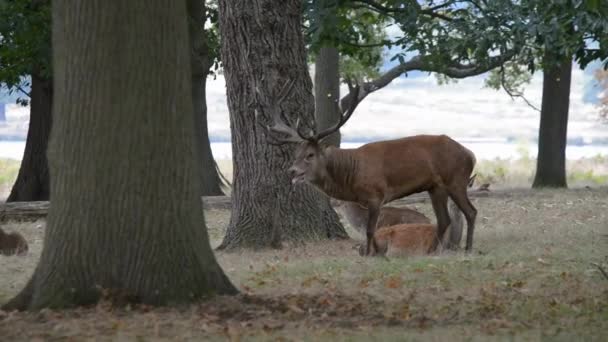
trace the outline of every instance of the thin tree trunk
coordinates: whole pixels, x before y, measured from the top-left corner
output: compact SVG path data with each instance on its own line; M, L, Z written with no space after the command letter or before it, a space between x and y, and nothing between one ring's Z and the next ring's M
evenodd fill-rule
M269 100L269 94L283 88L287 83L293 81L294 85L283 106L283 112L288 121L293 122L299 117L307 128L313 127L314 101L311 90L312 84L307 68L301 26L301 0L251 0L235 1L221 0L219 4L222 39L222 60L224 64L231 124L234 167L233 195L233 207L229 227L220 249L230 249L238 247L279 247L281 240L298 241L347 237L337 215L330 206L328 198L308 186L292 187L287 171L292 162L295 146L290 144L279 146L268 145L266 131L261 124L269 124L269 109L261 104ZM261 116L256 120L256 110Z
M9 196L6 202L37 201L44 201L49 200L49 178L48 165L46 153L52 122L52 81L41 78L34 73L31 77L32 81L30 96L30 119L27 140L18 176Z
M187 14L185 3L166 0L91 0L79 2L56 0L53 4L53 30L55 99L53 109L56 114L48 152L51 180L52 198L44 244L39 264L25 290L6 305L4 309L37 309L45 307L57 308L96 303L104 293L129 301L158 305L189 302L216 294L235 293L235 289L217 264L209 244L199 195L200 165L195 149L191 92Z
M315 80L314 84L315 96L315 116L318 132L335 124L339 121L340 115L338 104L340 97L339 87L340 83L339 68L339 53L337 48L325 46L321 47L315 61ZM339 147L341 138L341 132L337 131L323 141L328 144Z
M538 147L537 169L533 184L533 188L548 187L567 187L566 172L566 154L567 132L572 65L570 59L563 59L559 66L551 70L544 72L543 87Z
M225 194L220 187L222 183L219 176L212 153L209 138L207 122L206 87L206 82L212 63L206 38L204 27L206 9L204 0L187 0L189 19L189 30L191 46L192 94L197 141L196 146L201 157L200 159L202 163L201 172L201 196L220 196Z

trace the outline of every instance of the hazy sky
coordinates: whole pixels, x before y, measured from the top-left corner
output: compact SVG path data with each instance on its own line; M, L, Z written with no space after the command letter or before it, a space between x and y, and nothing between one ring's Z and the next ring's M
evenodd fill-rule
M505 137L536 138L538 130L539 113L529 107L521 100L513 100L503 91L498 91L484 87L484 75L457 81L459 83L438 86L434 76L421 75L416 77L400 77L384 88L368 96L358 107L352 118L342 129L345 138L374 137L372 136L395 137L426 133L437 134L441 133L457 137ZM598 119L598 108L594 105L583 101L584 86L592 79L589 73L585 74L576 64L573 70L570 110L569 137L608 137L608 125L601 123ZM217 80L209 80L207 95L209 114L209 128L212 136L229 136L228 112L225 97L225 83L223 77L218 76ZM542 74L537 72L525 92L526 97L540 109L542 91ZM346 92L346 86L342 86L342 91Z
M523 139L535 139L538 131L539 114L520 100L513 101L505 92L484 88L484 75L457 81L459 83L438 86L434 76L420 73L413 73L407 78L403 76L393 82L388 86L368 96L358 107L350 121L342 128L345 139L354 139L399 137L423 133L438 134L447 134L456 138L473 137L511 137ZM589 101L593 83L591 68L584 72L575 63L573 71L570 107L569 137L608 137L608 125L601 122L598 118L598 108ZM209 128L211 137L229 138L229 122L224 79L220 74L215 81L210 77L207 84L207 93ZM532 83L527 87L525 95L535 106L540 107L542 91L542 74L539 72L534 75ZM26 130L28 109L11 105L8 109L7 116L9 120L17 119L22 122L19 126ZM346 92L346 86L342 86L342 91Z

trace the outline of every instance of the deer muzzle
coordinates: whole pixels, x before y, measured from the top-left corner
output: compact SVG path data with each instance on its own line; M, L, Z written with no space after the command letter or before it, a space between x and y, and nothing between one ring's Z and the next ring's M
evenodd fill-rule
M292 181L292 186L293 185L304 182L305 180L305 172L294 166L293 166L288 169L289 174L292 178L291 183Z

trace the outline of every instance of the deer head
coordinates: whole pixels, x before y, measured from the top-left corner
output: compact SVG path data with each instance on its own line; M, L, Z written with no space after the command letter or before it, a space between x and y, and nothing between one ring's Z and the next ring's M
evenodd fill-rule
M274 145L282 145L286 143L297 143L298 145L295 154L295 159L289 171L292 177L292 184L295 184L307 181L313 183L321 179L325 176L327 163L326 146L323 142L323 140L338 130L349 120L353 113L359 102L359 85L353 85L351 81L347 80L351 100L347 110L343 110L339 101L338 106L341 114L338 122L334 125L320 132L313 131L307 134L300 129L300 120L298 119L294 128L287 124L281 117L280 105L291 92L293 88L294 81L289 81L279 92L268 97L270 101L260 101L264 106L270 110L270 114L273 121L272 125L264 125L265 128L274 140L274 142L268 141ZM258 117L258 113L256 109L256 121Z

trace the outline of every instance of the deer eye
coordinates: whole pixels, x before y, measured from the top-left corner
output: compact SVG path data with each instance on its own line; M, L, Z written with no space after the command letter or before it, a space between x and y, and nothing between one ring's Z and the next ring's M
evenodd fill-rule
M306 157L307 161L308 160L314 157L314 153L310 152L312 153L309 153Z

